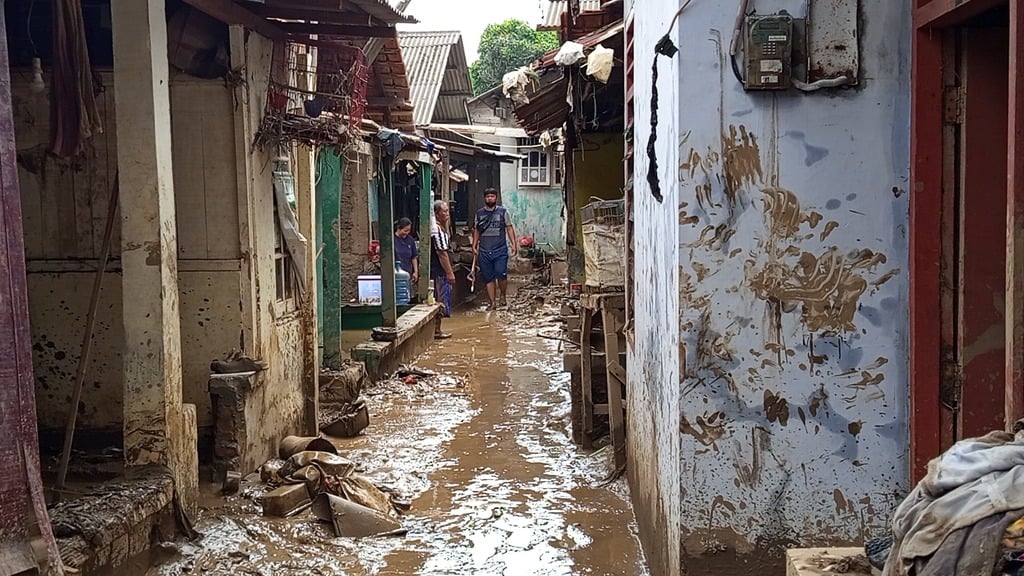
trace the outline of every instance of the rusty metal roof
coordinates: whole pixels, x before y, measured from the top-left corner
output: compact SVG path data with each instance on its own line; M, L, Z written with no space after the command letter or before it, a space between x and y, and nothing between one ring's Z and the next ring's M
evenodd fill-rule
M624 23L621 19L617 21L591 33L574 40L583 45L585 49L590 49L614 39L622 37L624 33ZM554 59L558 52L557 48L546 53L537 60L533 67L537 69L547 68L555 65ZM621 58L621 54L616 55Z
M568 119L571 109L568 99L568 78L562 77L556 81L546 85L535 92L528 94L530 100L528 104L517 106L514 110L514 115L518 124L525 129L528 134L536 135L545 131L561 127Z
M392 25L400 23L414 24L419 22L414 17L405 15L392 6L388 0L348 0L350 3L383 23Z
M460 31L412 31L399 33L399 39L403 58L408 74L412 100L414 108L414 121L418 126L434 122L468 122L465 102L473 97L473 93L465 50Z
M538 26L538 30L553 31L559 29L561 24L561 16L567 10L568 4L567 0L552 0L548 1L542 0L547 6L543 7L543 16L542 23ZM601 9L601 0L580 0L581 12L598 11Z

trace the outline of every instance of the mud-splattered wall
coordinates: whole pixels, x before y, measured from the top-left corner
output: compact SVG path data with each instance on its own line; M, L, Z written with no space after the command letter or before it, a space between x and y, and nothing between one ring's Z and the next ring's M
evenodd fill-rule
M627 329L628 350L627 429L628 476L641 539L653 576L675 576L680 574L679 555L680 502L679 481L679 344L678 323L673 320L679 317L679 300L677 296L679 251L676 206L677 187L670 185L675 176L677 117L670 112L676 109L677 95L663 83L658 102L661 110L657 144L659 162L658 179L669 184L664 187L665 203L656 202L645 182L648 171L638 144L634 223L636 249L634 326L631 332ZM668 28L668 22L678 5L675 0L644 0L637 3L634 26L636 69L650 71L654 45ZM635 97L638 104L635 111L635 138L638 143L646 143L651 132L650 117L651 86L649 82L636 82ZM608 171L622 164L613 157L598 159L585 147L576 164L586 177L594 177L589 166L604 163L604 180L609 181ZM678 62L662 58L659 62L659 71L663 78L674 78ZM586 198L577 198L578 203L586 203ZM623 151L621 137L618 150Z
M679 231L678 327L684 352L680 394L682 559L689 575L782 574L783 549L795 546L854 544L881 531L907 484L907 304L909 129L909 13L905 2L861 1L861 87L815 93L745 93L732 74L728 53L736 2L696 2L682 14L675 35L680 47L678 76L663 75L660 85L667 92L678 82L678 133L663 125L658 131L662 141L678 146L677 172L662 184L679 192L657 208L673 214L673 228ZM755 0L749 8L763 14L784 10L803 18L806 1ZM638 277L638 303L645 300L651 279ZM639 357L649 356L638 333ZM647 75L649 60L636 64Z

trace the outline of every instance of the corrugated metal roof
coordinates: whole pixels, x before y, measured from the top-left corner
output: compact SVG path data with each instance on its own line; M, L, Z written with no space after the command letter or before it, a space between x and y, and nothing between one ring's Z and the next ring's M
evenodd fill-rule
M545 7L542 22L538 27L539 30L558 30L561 23L561 16L567 10L568 4L567 0L550 0ZM599 11L601 8L601 0L580 0L581 12Z
M455 31L400 32L399 37L403 57L408 73L414 112L414 121L418 126L436 122L468 122L465 104L473 95L467 60L461 34Z
M418 21L414 17L405 15L400 12L387 0L348 0L354 5L363 11L386 24L393 25L399 23L417 23Z

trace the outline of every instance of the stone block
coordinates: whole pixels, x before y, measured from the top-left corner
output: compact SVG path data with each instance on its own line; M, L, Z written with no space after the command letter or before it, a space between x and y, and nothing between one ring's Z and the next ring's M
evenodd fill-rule
M842 573L851 576L872 576L873 572L865 557L863 548L857 547L845 547L841 548L811 548L786 550L787 564L787 576L830 576L837 573Z
M217 374L211 375L208 385L213 408L214 420L214 460L215 476L222 477L230 470L241 471L248 434L246 422L246 403L255 385L256 373L242 373L238 374Z
M265 494L262 499L263 514L267 516L286 517L311 501L305 484L294 484L279 487Z

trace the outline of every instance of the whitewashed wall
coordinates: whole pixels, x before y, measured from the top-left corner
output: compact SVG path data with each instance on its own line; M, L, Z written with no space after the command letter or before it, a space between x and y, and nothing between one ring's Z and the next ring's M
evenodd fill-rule
M907 488L908 295L909 55L910 19L906 2L861 0L861 87L817 94L744 92L729 70L728 47L738 2L694 2L682 15L675 38L679 41L678 75L659 84L666 93L676 81L678 129L666 118L659 130L661 144L678 146L678 159L665 155L662 164L679 185L678 196L666 194L666 204L641 203L638 207L638 252L645 267L637 271L638 302L655 302L639 316L635 376L658 380L641 386L666 386L678 367L666 358L669 337L640 336L657 332L644 318L677 317L685 353L679 391L680 471L682 561L688 574L781 574L784 549L796 546L855 543L882 530L893 507ZM797 18L806 15L805 1L751 0L751 8L763 14L785 9ZM664 29L658 25L640 39L638 71L648 75L650 45ZM678 232L678 281L665 269L666 241ZM671 11L660 2L643 3L644 23ZM679 314L659 303L667 290L677 295ZM645 101L647 79L638 82L638 103ZM656 451L676 450L658 443Z
M679 230L676 211L679 188L676 182L678 159L678 101L675 86L678 60L659 58L660 87L657 155L664 202L655 201L646 182L647 164L644 150L650 133L651 69L654 45L667 29L669 20L677 7L674 0L644 0L635 4L636 111L635 120L636 159L634 228L636 252L635 277L635 324L627 359L629 382L627 404L629 477L640 533L652 572L656 576L679 574L679 519L680 515L679 470L679 326L675 319L679 317Z

